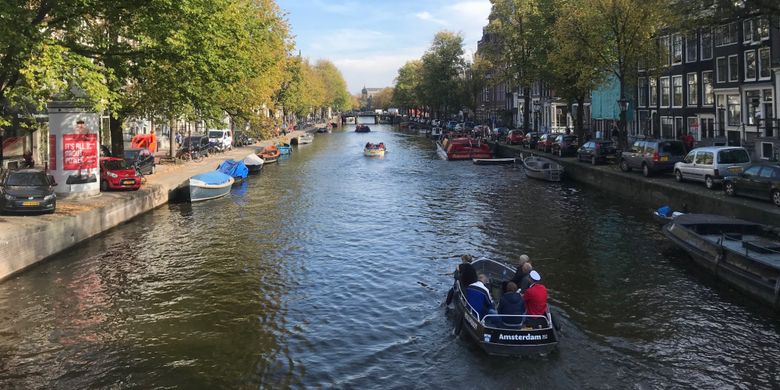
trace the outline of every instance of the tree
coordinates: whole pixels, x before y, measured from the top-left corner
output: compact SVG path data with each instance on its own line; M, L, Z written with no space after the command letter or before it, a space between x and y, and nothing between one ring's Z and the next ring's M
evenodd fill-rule
M422 57L421 78L416 92L422 103L430 110L435 110L437 117L442 117L462 108L462 99L461 88L465 65L463 57L463 39L461 35L446 31L441 31L436 34L430 47Z
M422 61L418 60L412 60L403 65L398 71L398 75L395 80L395 85L393 93L393 103L400 108L406 109L419 108L422 104L418 93L421 76Z
M325 101L326 105L340 111L346 110L350 108L350 95L347 90L347 86L342 74L336 66L331 61L325 60L319 60L315 66L323 82L326 96Z
M385 110L391 107L393 103L393 98L394 88L390 87L386 87L376 93L372 97L372 109L381 109Z
M463 91L464 95L464 105L473 112L476 112L480 96L488 84L489 78L493 65L485 58L475 53L473 61L466 66Z

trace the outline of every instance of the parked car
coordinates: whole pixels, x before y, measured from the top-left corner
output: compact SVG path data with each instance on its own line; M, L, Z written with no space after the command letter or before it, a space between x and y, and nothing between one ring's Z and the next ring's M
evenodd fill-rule
M756 164L748 167L741 173L737 175L727 177L723 179L723 188L725 193L730 196L742 195L766 200L768 198L776 206L780 207L780 166L776 165Z
M545 152L551 152L554 141L557 136L556 134L542 134L539 138L538 142L536 144L536 149Z
M191 137L185 137L178 153L185 153L190 150L197 151L201 153L201 155L208 156L209 144L211 143L208 138L203 136L193 136Z
M504 127L497 127L493 129L492 129L491 133L494 140L500 140L506 138L510 130ZM489 131L489 126L485 125L481 125L484 127L488 129Z
M606 163L612 161L616 161L618 157L614 142L609 140L595 140L586 142L583 146L578 149L577 154L578 161L589 161L592 165L596 165L599 163Z
M739 147L717 146L719 147L703 147L694 149L687 154L683 161L676 163L674 167L675 177L679 183L685 180L702 181L708 189L712 189L716 184L721 182L724 177L738 175L751 165L751 160L749 154L746 149Z
M522 130L516 130L511 130L506 137L506 143L510 145L522 144L523 143L525 138Z
M627 173L633 169L641 169L644 176L648 177L654 173L665 171L672 172L676 163L682 161L685 157L685 148L683 143L678 140L647 139L643 140L636 140L629 150L622 152L620 160L620 169Z
M54 187L56 183L51 175L47 175L44 171L36 169L7 170L0 178L0 211L5 212L42 212L53 213L56 208L56 195L54 192Z
M144 175L150 175L155 173L156 167L154 156L150 150L145 148L138 149L125 149L124 154L124 159L128 164L128 165L137 169Z
M578 140L577 136L571 135L558 135L553 142L552 147L552 153L557 155L561 157L569 155L574 155L577 153L578 145Z
M224 149L228 150L232 149L233 143L233 136L231 130L227 129L212 129L208 131L208 135L209 141L222 145Z
M106 191L110 189L118 189L137 190L140 188L142 180L134 166L128 164L126 160L112 157L104 157L100 159L100 185L101 191Z
M528 132L525 136L523 142L523 143L526 148L532 149L536 149L540 134L537 132Z
M449 121L446 126L448 130L454 130L458 124L458 122L456 121Z

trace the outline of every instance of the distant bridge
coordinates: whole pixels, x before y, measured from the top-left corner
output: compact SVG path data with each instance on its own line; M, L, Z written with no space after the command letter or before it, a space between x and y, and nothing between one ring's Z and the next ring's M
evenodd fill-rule
M395 123L396 119L399 116L392 114L385 114L387 113L380 114L373 111L353 111L351 112L346 112L341 114L342 122L343 123L353 122L348 120L348 118L354 118L353 120L356 124L358 118L367 118L369 117L374 118L374 124L385 123Z

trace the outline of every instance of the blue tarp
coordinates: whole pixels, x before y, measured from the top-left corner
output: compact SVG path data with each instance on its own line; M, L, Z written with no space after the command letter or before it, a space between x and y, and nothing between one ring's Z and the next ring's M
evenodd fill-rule
M210 185L217 185L226 183L230 181L230 176L218 171L212 171L205 173L196 175L192 177L192 179L198 180Z
M245 179L248 175L249 171L245 164L242 161L228 160L223 161L218 168L218 171L231 176L237 179Z

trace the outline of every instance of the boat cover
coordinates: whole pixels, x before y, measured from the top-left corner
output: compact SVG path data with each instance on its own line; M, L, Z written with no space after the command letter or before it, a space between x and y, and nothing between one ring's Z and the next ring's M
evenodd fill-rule
M709 214L685 214L679 216L674 219L674 222L681 225L700 225L705 224L728 225L750 225L761 226L755 223L725 216Z
M192 179L200 181L208 185L219 185L228 183L232 178L231 176L223 173L219 171L213 171L204 173L193 176Z
M263 165L264 161L264 160L255 154L249 154L243 159L243 163L248 166L251 165Z
M218 168L218 171L231 176L235 178L239 178L244 179L249 175L249 171L243 161L225 160L220 165Z

